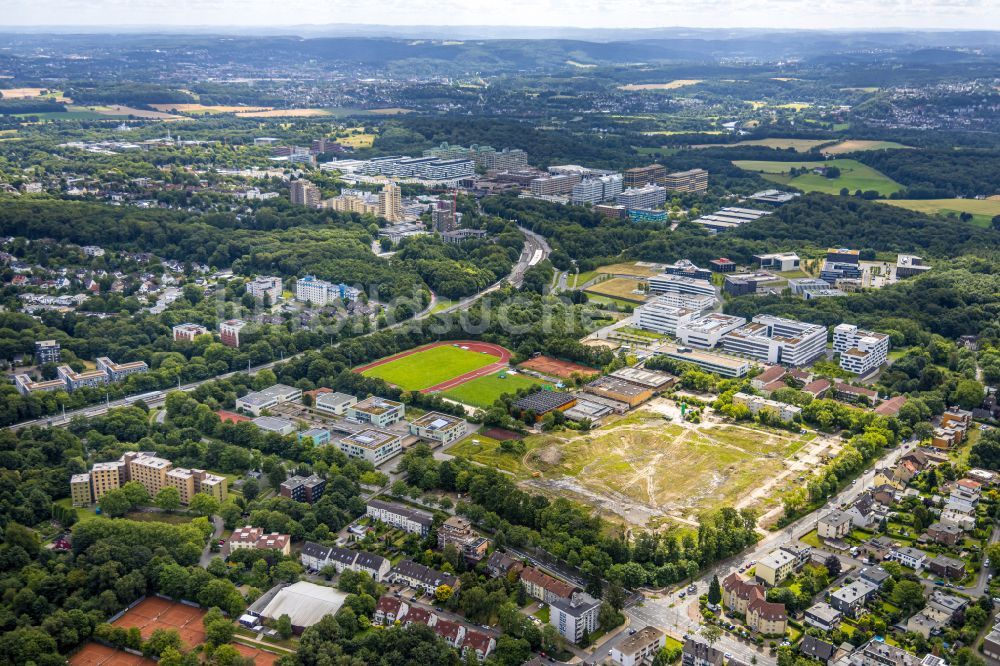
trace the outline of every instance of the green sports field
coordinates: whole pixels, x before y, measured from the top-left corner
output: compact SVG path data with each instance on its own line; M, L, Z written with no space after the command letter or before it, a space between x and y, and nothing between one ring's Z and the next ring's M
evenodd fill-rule
M874 190L885 196L902 189L900 184L878 171L855 160L847 159L836 159L823 161L793 162L745 160L737 160L732 163L742 169L760 173L763 178L782 185L790 185L807 192L816 191L835 195L839 194L842 188L847 188L852 195L857 190L867 191ZM788 172L793 168L838 167L841 171L840 178L830 178L812 173L791 177Z
M362 375L380 378L405 390L419 390L431 387L469 372L491 364L499 360L494 356L466 350L448 345L427 349L363 371Z
M496 373L468 381L444 392L441 395L474 407L486 408L493 404L502 394L507 393L513 394L520 389L527 388L533 385L548 386L549 384L535 378L522 375L514 375L507 373ZM505 374L504 378L500 378L500 374Z

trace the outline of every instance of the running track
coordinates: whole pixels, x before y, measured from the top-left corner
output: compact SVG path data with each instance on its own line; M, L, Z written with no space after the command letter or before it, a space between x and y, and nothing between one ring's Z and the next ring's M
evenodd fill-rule
M441 341L425 345L381 359L354 369L354 372L359 373L422 351L442 346L452 346L456 344L474 352L484 352L499 359L494 363L463 374L441 383L421 390L421 393L432 393L448 390L468 381L494 373L508 366L512 354L506 349L496 344L474 341Z

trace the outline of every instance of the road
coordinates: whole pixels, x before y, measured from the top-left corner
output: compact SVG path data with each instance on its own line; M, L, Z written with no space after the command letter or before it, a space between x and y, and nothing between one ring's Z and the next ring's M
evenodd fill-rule
M211 552L211 546L220 539L224 529L224 523L222 518L218 515L212 515L210 518L214 528L212 536L206 545L200 557L199 565L203 568L206 568L216 554Z
M435 315L467 310L469 306L484 296L499 289L507 282L519 288L523 282L524 273L532 266L536 265L549 256L551 249L543 237L522 227L518 227L525 237L525 246L519 259L512 269L509 275L476 294L465 298L437 312L432 312L437 299L432 296L431 303L421 312L411 319L395 323L375 332L380 332L402 327ZM134 396L66 412L62 414L19 423L6 427L15 431L28 426L64 426L77 416L94 417L105 413L110 409L127 405L136 400ZM307 350L283 359L276 360L243 370L224 373L210 378L160 391L159 395L143 400L150 407L158 407L163 405L168 391L176 390L190 392L207 383L246 372L253 375L313 350Z

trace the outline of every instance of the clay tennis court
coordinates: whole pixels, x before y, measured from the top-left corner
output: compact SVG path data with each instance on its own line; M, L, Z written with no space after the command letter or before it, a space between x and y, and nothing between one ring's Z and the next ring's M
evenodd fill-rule
M512 353L501 346L491 343L472 341L441 341L422 346L381 359L356 368L352 371L359 373L406 358L437 347L458 346L468 351L487 354L496 357L496 361L485 366L461 374L445 381L419 390L423 393L433 393L447 390L473 379L491 374L507 367Z
M257 666L273 666L280 657L280 655L259 648L236 642L232 644L239 652L242 656L252 658Z
M205 641L205 634L201 619L207 614L205 610L155 597L148 597L113 622L113 626L126 628L139 627L143 639L147 639L157 629L174 629L179 633L182 643L189 649Z
M68 658L68 666L155 666L157 662L149 658L138 656L93 642L88 642L78 651Z
M547 375L560 378L569 378L575 373L586 375L598 374L599 371L591 367L546 356L538 356L520 364L519 368L526 368Z

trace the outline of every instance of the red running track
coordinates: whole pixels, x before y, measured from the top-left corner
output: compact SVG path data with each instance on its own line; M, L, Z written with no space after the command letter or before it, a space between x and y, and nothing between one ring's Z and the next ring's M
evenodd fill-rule
M440 341L425 345L378 360L356 368L352 371L359 373L411 355L416 353L437 347L458 345L474 352L484 352L499 359L494 363L466 373L436 385L422 389L420 393L430 393L444 391L476 378L491 374L507 367L512 353L501 346L490 343L474 341Z

